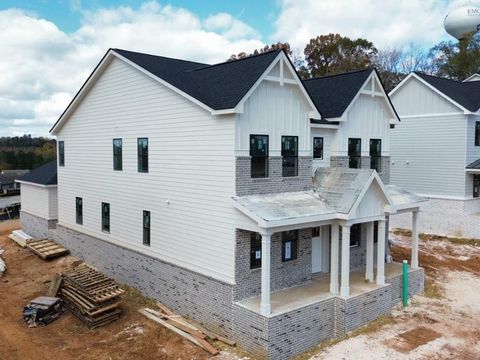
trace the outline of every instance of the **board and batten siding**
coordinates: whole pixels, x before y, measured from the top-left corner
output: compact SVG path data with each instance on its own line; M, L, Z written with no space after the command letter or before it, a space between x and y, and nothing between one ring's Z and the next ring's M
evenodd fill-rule
M46 187L25 183L21 183L21 206L22 210L33 215L49 220L53 220L58 218L58 211L57 186Z
M65 140L65 166L58 169L60 224L102 239L230 283L234 282L234 261L235 211L229 200L235 192L235 160L234 155L235 125L233 116L214 116L121 60L114 59L58 133L58 140ZM138 137L149 137L149 173L137 173L137 141ZM123 138L123 171L113 171L112 142L113 138ZM142 222L143 210L151 211L151 247L142 246ZM101 202L110 203L110 234L103 233L101 227ZM77 225L75 219L75 197L83 197L83 225Z
M338 130L337 129L317 128L311 127L311 152L313 157L313 138L318 137L323 137L323 159L313 159L312 164L312 170L314 174L316 168L321 167L330 167L330 163L331 151L332 144L335 134Z

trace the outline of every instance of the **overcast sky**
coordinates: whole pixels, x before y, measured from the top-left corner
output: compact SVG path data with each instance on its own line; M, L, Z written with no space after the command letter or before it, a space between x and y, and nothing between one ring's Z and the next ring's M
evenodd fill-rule
M115 47L211 63L223 61L234 53L252 50L271 42L286 41L301 52L309 39L320 34L335 32L352 37L363 37L373 42L377 47L404 46L414 42L426 48L449 38L443 29L443 19L450 9L465 3L467 1L426 0L224 0L119 1L107 0L25 0L19 1L1 0L0 5L0 136L29 134L36 135L48 135L48 131L109 47Z

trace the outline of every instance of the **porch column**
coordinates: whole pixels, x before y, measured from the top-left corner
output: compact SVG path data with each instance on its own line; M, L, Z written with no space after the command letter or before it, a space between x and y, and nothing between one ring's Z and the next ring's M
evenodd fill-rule
M271 234L261 234L262 238L262 242L261 275L261 302L260 311L262 315L268 315L271 313L270 290L270 285L271 255Z
M338 289L339 283L338 279L339 263L339 225L335 223L331 225L331 250L330 273L330 293L334 294L338 294Z
M378 238L377 247L377 276L376 281L377 285L385 285L385 269L384 271L385 265L385 225L386 221L381 219L378 223L378 229L377 240Z
M366 224L367 226L366 231L367 229L366 238L366 272L365 277L368 282L374 282L374 222L370 222Z
M345 298L349 298L349 286L350 264L350 225L342 225L342 249L341 272L341 284L340 293L341 297Z
M417 210L412 212L412 247L411 262L411 266L414 270L415 269L419 267L418 258L418 246L419 240L418 225L418 221L419 211Z

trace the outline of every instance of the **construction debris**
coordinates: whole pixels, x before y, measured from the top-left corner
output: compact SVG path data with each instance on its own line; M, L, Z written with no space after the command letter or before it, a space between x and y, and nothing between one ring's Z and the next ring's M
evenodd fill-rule
M91 328L95 328L105 325L114 321L120 317L121 313L119 306L121 301L120 297L125 292L114 281L87 264L81 262L81 264L62 274L61 280L56 280L52 283L50 292L58 291L67 308L78 318L88 325ZM58 286L57 290L54 288Z
M62 304L60 299L55 297L45 297L37 297L24 307L23 314L23 319L26 324L30 327L35 327L39 325L46 325L57 319L63 312Z
M33 238L21 230L14 230L8 237L19 245L24 248L27 244L29 241L33 240Z
M26 246L37 255L43 259L47 260L59 257L66 255L69 251L59 244L54 241L47 239L43 239L41 240L33 240L27 243Z

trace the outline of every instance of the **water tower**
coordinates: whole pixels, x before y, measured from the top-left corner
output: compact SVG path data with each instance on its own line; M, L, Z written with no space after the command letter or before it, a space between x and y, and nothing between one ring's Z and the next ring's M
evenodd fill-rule
M454 10L447 15L444 20L444 27L447 33L454 37L461 42L463 40L473 33L479 32L480 28L480 8L475 6L467 5L461 7Z

